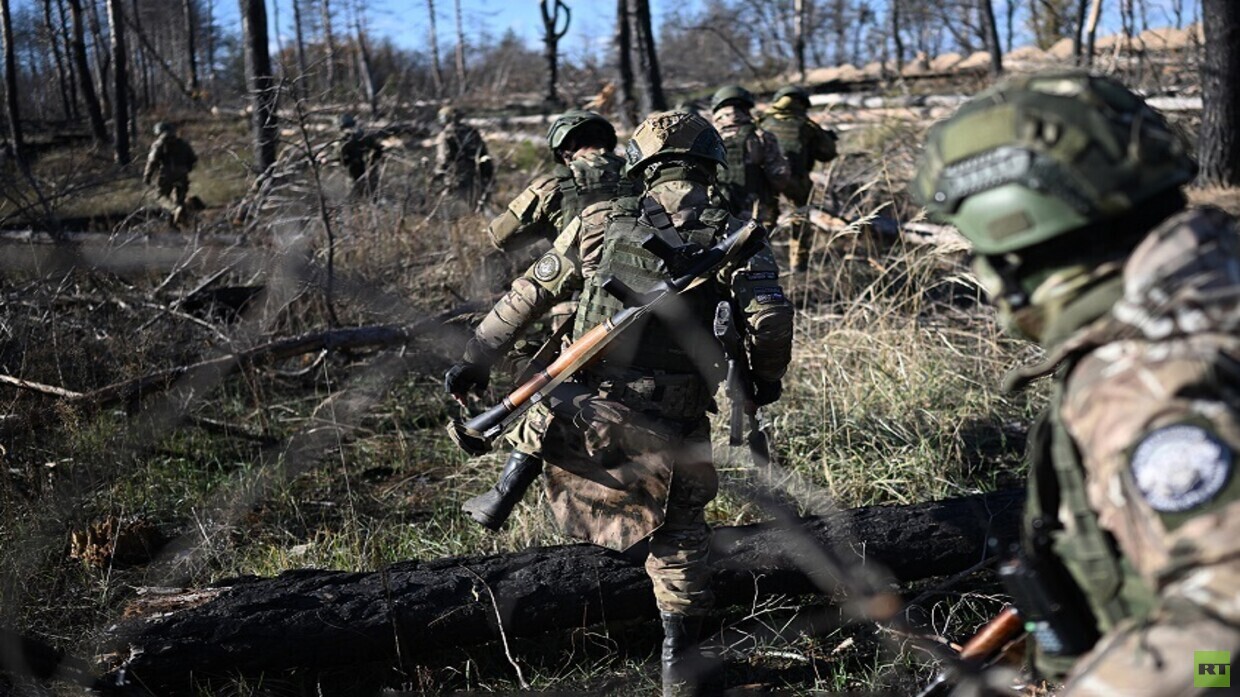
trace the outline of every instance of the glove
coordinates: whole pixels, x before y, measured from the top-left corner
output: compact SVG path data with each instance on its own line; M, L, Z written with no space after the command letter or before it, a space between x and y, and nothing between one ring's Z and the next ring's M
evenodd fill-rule
M458 399L463 399L468 392L472 391L476 394L481 395L489 384L490 376L490 367L465 361L452 366L445 374L445 389L449 394Z
M782 381L778 380L771 381L755 380L753 399L754 403L758 408L772 403L780 399L782 392Z

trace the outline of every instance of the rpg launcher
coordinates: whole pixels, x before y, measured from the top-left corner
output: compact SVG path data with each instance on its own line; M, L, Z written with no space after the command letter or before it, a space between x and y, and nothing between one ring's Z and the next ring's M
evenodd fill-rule
M489 452L492 442L532 406L546 398L556 388L600 355L621 333L658 309L668 299L681 294L701 283L727 264L746 259L759 251L766 236L766 230L751 222L725 237L713 246L706 248L679 240L672 241L666 231L653 232L643 242L643 248L660 258L669 277L643 293L631 288L615 277L608 277L602 284L603 289L621 301L626 307L601 324L594 327L561 351L557 359L515 389L499 403L465 422L454 422L450 427L454 441L466 451L475 455Z
M956 661L956 665L941 672L919 693L917 697L941 697L949 694L962 674L983 670L998 661L1012 644L1025 636L1024 618L1014 606L1008 606L992 619L968 641L960 651Z

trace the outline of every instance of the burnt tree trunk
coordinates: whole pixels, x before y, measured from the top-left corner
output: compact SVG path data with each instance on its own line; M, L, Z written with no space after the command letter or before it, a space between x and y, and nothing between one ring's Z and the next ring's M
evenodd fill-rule
M81 0L68 0L72 22L73 39L72 44L73 61L76 67L79 90L87 110L91 131L96 143L103 145L108 144L108 136L101 106L94 88L93 79L86 52L84 19Z
M1201 61L1203 106L1202 122L1198 148L1201 168L1200 179L1205 184L1219 186L1240 186L1240 3L1230 0L1203 0L1203 17L1205 44Z
M985 42L990 54L990 72L992 76L1000 76L1003 72L1002 56L1003 52L1000 42L998 29L993 6L993 0L979 0Z
M276 86L273 78L268 43L268 30L265 4L264 0L242 0L243 31L246 48L245 52L247 80L253 107L252 126L255 143L255 167L258 172L264 172L275 162L278 133L276 121Z
M617 0L617 27L614 41L617 54L618 77L617 92L617 109L621 125L626 128L631 128L637 124L637 110L632 59L632 37L630 19L630 0Z
M110 29L114 81L113 112L115 161L123 166L131 161L130 138L129 89L122 0L108 0L108 14Z
M638 555L625 555L585 544L528 550L512 554L401 563L370 573L307 570L291 571L271 579L239 581L235 585L161 596L136 608L136 617L118 631L118 654L133 656L124 667L129 677L162 695L189 689L191 676L271 673L291 669L323 670L351 665L415 660L419 654L497 640L502 629L508 638L567 631L587 625L655 618L652 588ZM900 581L952 575L974 567L987 556L987 537L1014 540L1019 526L1024 493L1009 491L911 506L868 507L800 521L798 529L766 524L716 529L713 543L716 574L714 586L720 605L752 603L756 594L799 594L834 592L811 581L809 575L834 586L800 549L807 543L830 546L860 574L882 567Z
M183 10L186 33L186 51L188 63L189 88L196 97L199 89L199 81L198 66L196 54L196 37L197 25L194 10L194 0L183 0Z
M804 83L806 79L806 63L805 59L806 39L806 9L805 0L794 0L794 30L793 51L795 64L798 76L798 82Z
M904 47L901 35L902 27L900 10L903 0L891 0L889 12L890 14L890 30L894 46L894 58L897 78L902 77L904 66Z
M663 111L668 108L662 85L661 74L657 53L656 41L653 31L649 0L633 0L634 18L637 31L638 49L641 53L641 75L643 86L643 104L645 112Z
M337 56L337 49L332 28L330 0L321 0L320 5L322 27L326 52L325 62L326 72L326 82L325 91L329 92L335 87L336 81L335 65Z
M430 50L432 61L432 76L437 96L444 96L444 78L438 45L437 24L434 0L427 0L427 6L429 21L429 30Z
M559 108L563 103L558 94L558 44L568 30L571 20L571 12L567 5L561 0L541 0L540 9L544 30L544 57L548 66L547 91L544 101L549 108ZM558 26L563 15L563 27Z

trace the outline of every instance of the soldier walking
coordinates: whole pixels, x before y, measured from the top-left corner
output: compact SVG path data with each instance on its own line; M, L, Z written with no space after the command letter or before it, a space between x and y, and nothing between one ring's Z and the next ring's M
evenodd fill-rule
M556 119L547 132L547 143L558 164L551 173L537 178L510 203L506 210L491 222L486 232L499 251L508 252L540 239L552 242L587 206L624 196L632 196L638 186L623 175L624 160L614 154L617 138L613 125L598 113L572 109ZM481 525L497 531L542 469L540 429L535 425L521 423L513 429L510 439L514 446L495 487L463 504L463 510ZM577 304L567 301L558 304L551 312L568 322L575 313ZM455 379L449 374L449 384Z
M778 285L778 267L766 244L755 256L731 263L651 317L617 337L604 356L581 370L568 387L571 395L554 411L542 400L530 410L540 430L548 496L554 516L567 534L621 551L648 537L647 572L652 579L664 629L662 668L664 695L696 693L703 661L697 645L703 618L712 610L711 569L707 562L709 535L703 508L717 494L718 480L712 461L708 411L719 380L722 355L710 332L715 308L720 301L733 302L747 335L744 342L754 381L753 401L762 405L778 399L791 348L793 311ZM718 165L726 165L726 150L716 130L703 117L677 112L653 114L640 125L626 148L627 175L644 183L646 194L588 207L496 305L468 342L463 362L447 374L447 389L459 398L486 381L492 364L537 317L576 289L582 291L572 334L579 338L625 306L602 288L606 278L615 277L640 293L664 279L664 265L641 244L650 234L706 247L754 222L741 221L709 203Z
M761 128L775 136L790 166L790 181L783 193L795 207L802 208L808 204L813 188L810 174L817 162L829 162L837 156L836 134L820 126L806 115L810 105L809 93L801 86L786 86L775 93L771 109L761 122ZM790 224L791 236L789 241L790 265L795 271L802 272L807 270L814 232L813 228L802 215L796 215Z
M778 215L777 195L785 191L791 180L790 166L775 136L761 129L754 123L751 113L755 101L749 91L737 85L721 87L713 96L711 103L714 124L723 139L727 153L728 167L719 174L718 185L732 214L743 219L755 219L768 229L773 229Z
M436 139L436 157L434 167L434 179L441 184L448 195L467 204L470 210L479 210L485 203L492 184L493 174L493 165L484 140L478 130L465 123L458 108L446 106L439 110L437 118L442 129Z
M1150 697L1214 694L1195 664L1199 651L1240 653L1240 479L1235 471L1240 437L1240 235L1235 218L1213 208L1187 208L1182 188L1197 171L1186 146L1158 113L1115 80L1081 73L1051 73L1018 78L984 92L931 131L913 188L932 214L955 224L974 246L974 270L994 301L1004 326L1043 345L1047 358L1009 378L1017 385L1051 375L1051 405L1030 431L1026 524L1018 561L1004 567L1016 602L1036 631L1036 664L1045 677L1066 681L1065 697L1139 695Z
M197 157L192 147L183 139L177 137L175 125L167 122L157 122L154 127L156 138L149 151L142 179L147 186L156 181L159 196L169 199L174 206L172 220L173 226L177 227L187 218L186 206L189 183L188 176L197 162Z
M377 192L377 183L380 162L383 154L383 148L377 135L368 133L358 127L353 114L342 114L338 120L340 135L338 142L338 159L348 172L353 182L352 194L356 196L374 197Z

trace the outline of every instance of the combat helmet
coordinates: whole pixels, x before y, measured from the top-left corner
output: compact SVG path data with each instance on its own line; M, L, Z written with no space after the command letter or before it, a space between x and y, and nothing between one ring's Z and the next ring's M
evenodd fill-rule
M445 125L456 122L460 117L458 109L451 105L445 105L438 110L437 115L437 120L441 125Z
M777 90L773 97L773 102L777 103L781 101L784 97L788 97L792 100L799 101L807 108L811 106L809 93L804 87L797 85L788 85Z
M569 110L553 121L547 132L547 140L549 148L553 151L557 150L574 133L579 135L588 131L593 131L602 136L603 146L610 151L616 147L617 139L615 128L608 120L596 112L585 110Z
M646 166L654 162L679 156L701 159L726 167L726 150L720 135L711 123L700 115L674 111L652 113L638 126L626 147L626 174L631 178L639 178Z
M356 125L355 117L349 113L338 115L337 122L337 126L342 129L347 129L354 128Z
M737 85L727 85L716 91L712 97L711 102L711 108L712 112L717 110L726 105L734 103L739 105L746 109L750 109L754 107L755 103L752 95L748 90L741 86Z
M171 134L175 134L176 130L175 125L169 122L159 121L154 124L153 130L156 135L161 135L165 133Z
M932 127L911 189L933 216L956 225L980 255L1002 255L1030 247L1089 225L1121 216L1193 179L1197 169L1184 144L1161 115L1117 81L1074 70L1025 76L1005 81L965 104L953 117Z

